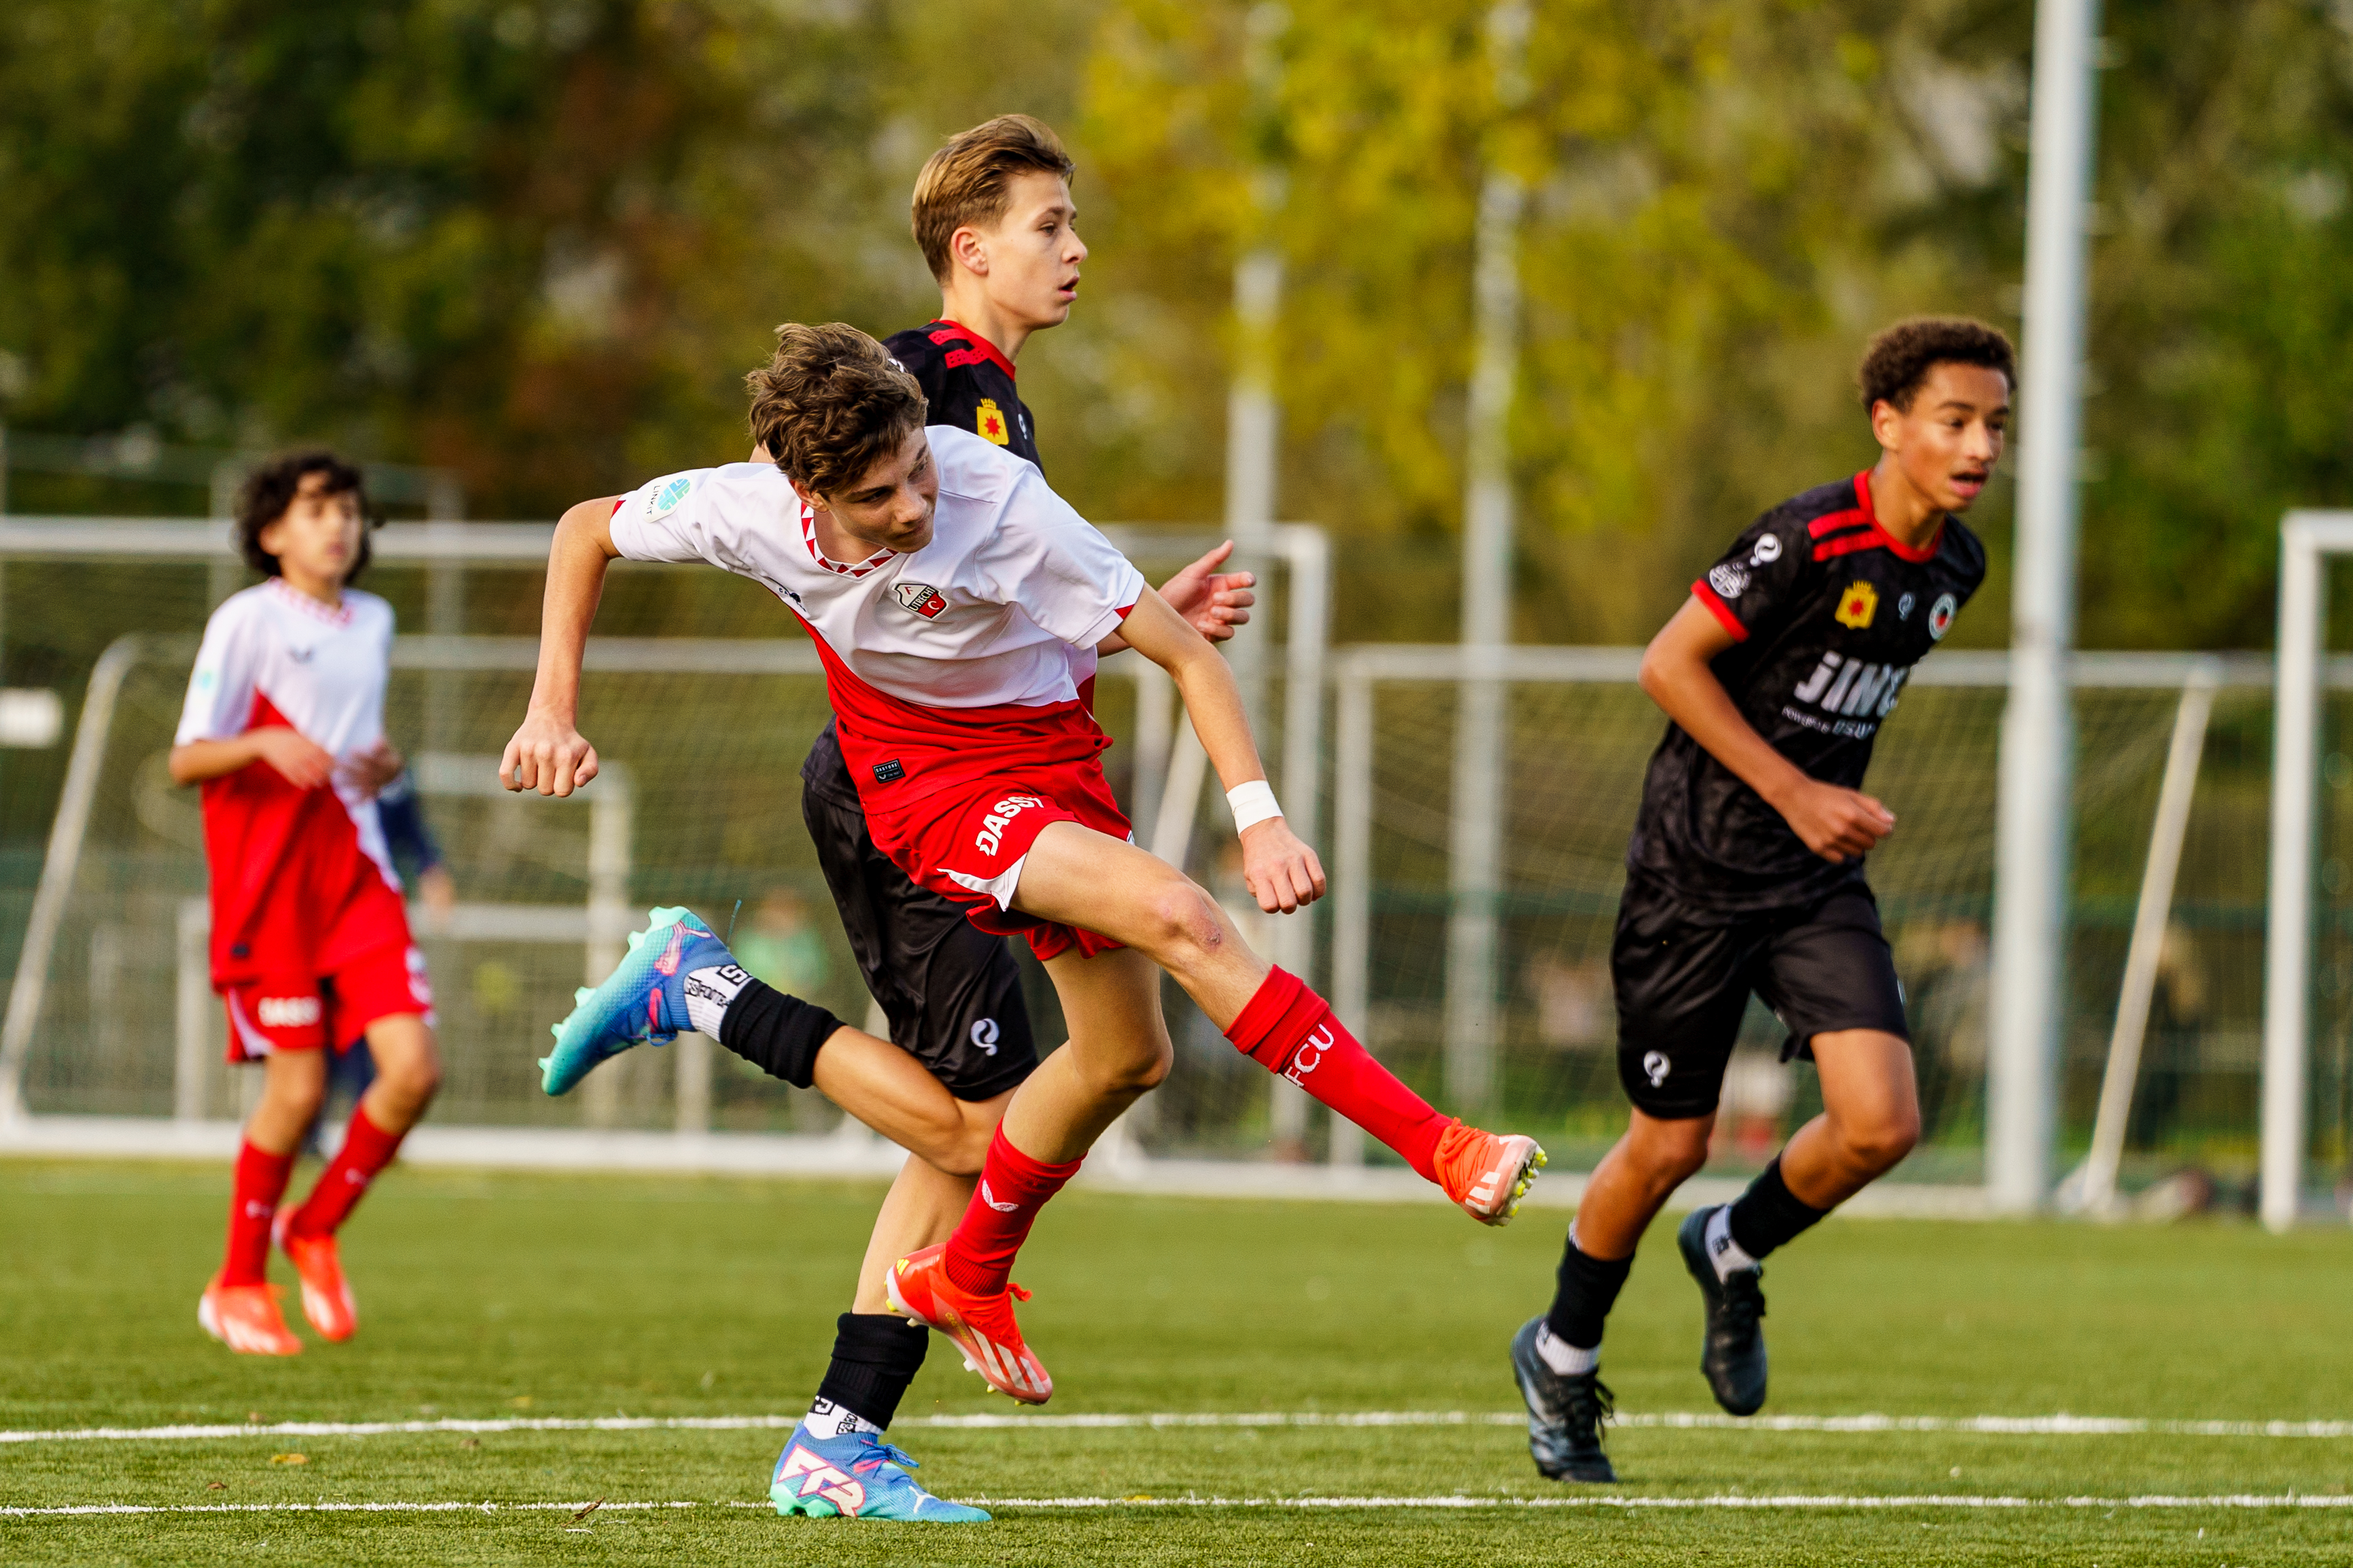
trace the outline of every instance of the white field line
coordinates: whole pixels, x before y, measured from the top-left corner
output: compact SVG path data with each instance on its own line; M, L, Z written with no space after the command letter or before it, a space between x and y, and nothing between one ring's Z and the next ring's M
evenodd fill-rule
M1768 1415L1742 1418L1714 1413L1620 1413L1617 1427L1843 1434L1916 1433L2042 1436L2191 1436L2353 1439L2353 1421L2175 1420L2053 1415L2026 1416ZM287 1422L0 1431L0 1444L79 1441L121 1442L211 1440L254 1436L284 1437L594 1431L598 1432L789 1430L798 1423L796 1415L762 1415L701 1417L463 1418L367 1423ZM1034 1415L987 1414L931 1415L901 1422L899 1429L1165 1429L1196 1427L1325 1427L1518 1426L1526 1419L1518 1412L1371 1411L1285 1413L1243 1412Z
M1680 1497L1597 1495L1521 1497L1448 1495L1262 1498L1093 1496L961 1500L981 1506L1040 1510L1200 1509L1285 1510L1409 1509L1451 1510L2264 1510L2353 1508L2353 1494L2288 1494L2039 1498L1978 1494L1715 1495ZM155 1505L105 1503L35 1507L0 1506L0 1518L294 1513L497 1513L502 1511L588 1511L586 1501L492 1502L387 1500ZM764 1501L600 1501L595 1512L767 1509Z

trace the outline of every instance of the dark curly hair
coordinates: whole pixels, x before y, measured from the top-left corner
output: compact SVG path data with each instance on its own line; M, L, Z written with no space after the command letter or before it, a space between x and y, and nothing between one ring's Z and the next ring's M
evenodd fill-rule
M2000 372L2014 391L2017 382L2014 350L2009 338L1997 328L1974 319L1957 317L1916 317L1901 321L1873 338L1856 374L1863 405L1868 409L1883 400L1901 412L1906 412L1936 364L1955 362Z
M362 470L322 447L284 454L249 471L241 488L235 518L237 544L247 563L268 577L281 575L280 560L261 548L260 533L285 516L309 475L325 475L324 495L354 494L363 522L356 561L343 580L346 584L355 582L371 561L370 533L381 521L370 513Z
M787 323L776 328L777 346L770 363L748 374L751 435L784 472L811 492L828 496L855 482L878 461L893 454L925 420L927 403L919 384L879 342L856 328L839 322L818 326Z

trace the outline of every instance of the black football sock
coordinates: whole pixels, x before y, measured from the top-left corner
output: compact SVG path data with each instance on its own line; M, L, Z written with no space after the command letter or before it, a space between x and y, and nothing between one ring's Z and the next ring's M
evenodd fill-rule
M1632 1258L1609 1261L1593 1258L1578 1247L1573 1226L1566 1241L1557 1274L1556 1295L1545 1321L1552 1337L1576 1351L1591 1352L1600 1345L1606 1319L1630 1271Z
M756 979L747 979L726 1005L717 1035L721 1044L769 1074L798 1088L808 1089L813 1082L814 1064L820 1047L843 1025L830 1011L776 989Z
M1724 1219L1731 1240L1749 1259L1759 1260L1821 1220L1829 1211L1813 1208L1795 1197L1783 1180L1778 1155L1729 1207Z
M838 1319L838 1333L830 1364L816 1395L818 1405L830 1403L880 1429L888 1429L900 1403L924 1360L929 1343L929 1331L896 1315L844 1313Z

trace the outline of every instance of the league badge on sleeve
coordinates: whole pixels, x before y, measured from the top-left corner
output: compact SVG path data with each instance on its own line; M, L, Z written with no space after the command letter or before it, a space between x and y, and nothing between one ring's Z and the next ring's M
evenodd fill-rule
M894 595L902 605L923 618L934 619L949 606L946 599L932 585L916 583L902 583L893 587Z
M1857 580L1841 595L1833 618L1842 625L1857 630L1869 628L1876 613L1878 596L1875 588L1868 580Z
M978 402L976 416L976 431L983 438L1001 447L1008 445L1010 437L1003 411L993 398L983 398Z

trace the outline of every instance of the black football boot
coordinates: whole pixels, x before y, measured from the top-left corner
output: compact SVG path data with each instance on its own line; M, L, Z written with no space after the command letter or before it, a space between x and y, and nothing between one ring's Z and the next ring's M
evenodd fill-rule
M1761 1286L1761 1267L1737 1270L1721 1281L1705 1248L1704 1237L1715 1206L1694 1210L1678 1228L1677 1244L1687 1268L1700 1288L1705 1305L1705 1328L1701 1369L1719 1406L1736 1417L1753 1415L1763 1405L1767 1395L1767 1359L1760 1324L1766 1310Z
M1530 1451L1540 1472L1550 1479L1613 1484L1618 1479L1603 1447L1602 1428L1613 1413L1613 1396L1594 1372L1565 1376L1553 1371L1536 1350L1536 1334L1545 1319L1534 1318L1514 1336L1511 1348L1513 1370L1527 1408Z

